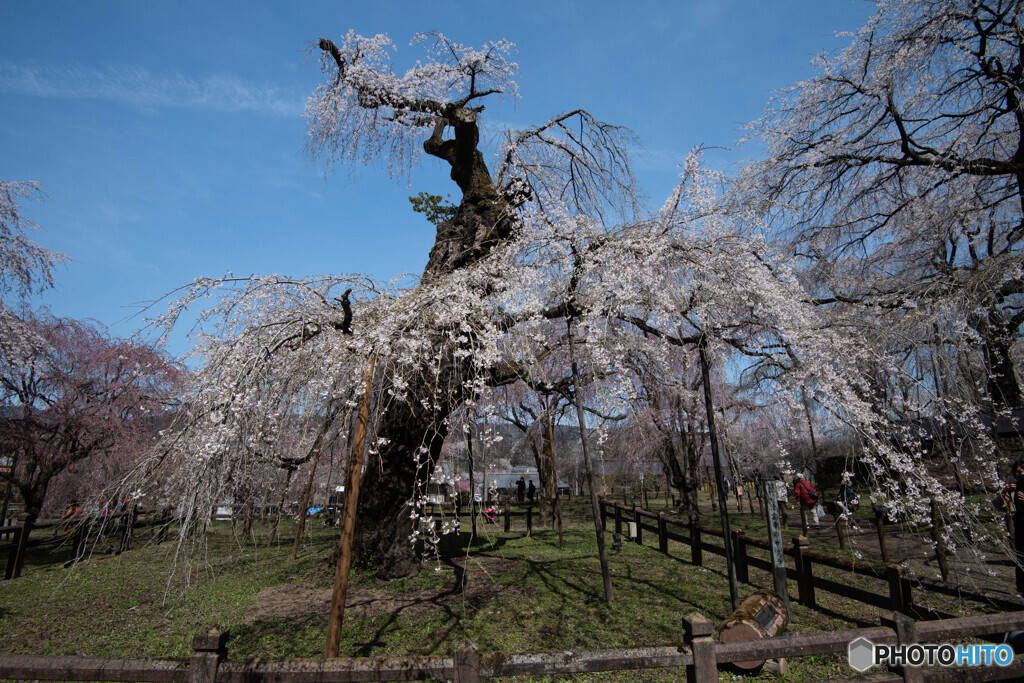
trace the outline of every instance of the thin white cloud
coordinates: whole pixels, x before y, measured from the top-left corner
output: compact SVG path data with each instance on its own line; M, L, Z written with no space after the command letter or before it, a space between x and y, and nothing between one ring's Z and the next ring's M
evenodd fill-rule
M143 108L185 108L229 112L253 112L276 116L298 116L303 112L304 97L300 92L286 93L276 86L249 83L231 76L209 75L195 78L178 73L155 73L145 68L126 66L115 66L99 69L78 65L63 66L29 65L0 60L0 93L64 99L93 99L120 102Z

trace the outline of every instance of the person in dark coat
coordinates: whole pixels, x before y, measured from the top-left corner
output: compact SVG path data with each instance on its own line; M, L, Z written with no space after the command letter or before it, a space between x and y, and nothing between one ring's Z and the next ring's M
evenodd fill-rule
M531 478L528 486L527 493L527 497L528 501L532 503L534 499L536 492L536 488Z
M524 478L520 477L516 482L517 496L517 502L523 502L524 500L526 485Z

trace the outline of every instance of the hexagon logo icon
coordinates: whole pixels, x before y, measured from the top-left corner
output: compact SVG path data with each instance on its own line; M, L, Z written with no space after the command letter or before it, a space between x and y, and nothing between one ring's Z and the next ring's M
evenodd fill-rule
M848 657L849 665L859 672L863 672L870 668L874 662L874 644L865 638L860 637L850 643L848 647Z

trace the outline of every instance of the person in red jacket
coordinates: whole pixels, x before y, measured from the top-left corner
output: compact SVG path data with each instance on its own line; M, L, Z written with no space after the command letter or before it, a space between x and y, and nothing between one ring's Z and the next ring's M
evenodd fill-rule
M801 519L805 529L809 526L808 519L813 520L814 528L821 529L819 522L817 512L817 508L819 496L813 484L800 474L795 474L796 481L794 491L801 510Z

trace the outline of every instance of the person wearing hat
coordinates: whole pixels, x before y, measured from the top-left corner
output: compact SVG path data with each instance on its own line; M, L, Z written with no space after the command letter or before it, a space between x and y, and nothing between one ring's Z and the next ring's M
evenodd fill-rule
M819 522L816 508L817 508L819 497L818 493L812 483L807 480L803 475L799 473L795 475L796 482L794 492L800 507L802 523L805 529L809 526L808 518L812 520L816 530L821 528Z

